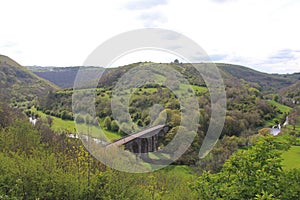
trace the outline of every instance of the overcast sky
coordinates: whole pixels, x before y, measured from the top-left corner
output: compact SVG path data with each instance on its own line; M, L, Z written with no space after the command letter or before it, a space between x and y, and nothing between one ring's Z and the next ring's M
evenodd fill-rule
M108 1L92 0L81 1L75 0L0 0L1 9L0 14L1 23L0 34L0 54L7 55L23 65L56 66L76 66L81 65L92 51L103 42L118 34L135 29L149 27L155 27L173 30L185 35L199 44L207 53L213 61L240 64L258 70L271 73L285 73L300 72L300 1L294 0L181 0L112 0ZM150 61L163 62L171 62L173 58L166 55L162 57L154 53L144 54L129 55L128 60L121 61L117 64L126 64L126 62Z

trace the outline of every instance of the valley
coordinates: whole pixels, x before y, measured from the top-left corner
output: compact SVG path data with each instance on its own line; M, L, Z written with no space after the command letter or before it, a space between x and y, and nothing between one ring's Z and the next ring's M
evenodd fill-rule
M25 68L6 56L0 56L0 89L1 93L0 114L0 199L33 199L38 198L47 199L124 199L253 199L265 192L281 199L295 199L300 196L298 185L300 178L300 73L288 74L266 74L242 66L220 63L216 64L224 81L227 106L224 126L221 134L213 149L205 157L200 159L198 154L210 124L212 110L209 90L204 80L196 73L191 64L161 63L137 63L105 70L96 88L83 88L77 91L72 89L79 67L66 68L33 66ZM175 137L180 128L195 136L193 141L184 154L169 166L151 173L132 174L118 171L105 165L92 156L78 136L87 135L109 144L131 133L136 133L164 123L170 127L164 137L156 141L158 152L166 147ZM173 69L182 75L189 82L185 83L178 81L178 76L168 80L157 70L152 71L155 82L143 76L143 84L138 87L129 81L127 86L132 88L120 90L123 96L129 95L128 104L128 113L120 112L114 113L114 107L123 109L122 105L127 99L122 96L117 96L116 88L119 80L128 72L138 66L146 67L151 65ZM182 112L189 109L189 105L181 105L180 97L196 99L198 110L192 110L192 114L199 115L197 131L191 131L182 124ZM95 115L90 115L89 106L85 104L89 92L94 92ZM271 136L270 131L273 126L280 127L278 136ZM142 158L128 156L129 163ZM151 159L158 160L154 153L148 152ZM37 120L34 125L29 122L30 117ZM111 104L114 98L118 99L121 103ZM91 66L86 68L92 73L95 68ZM76 105L73 100L74 96L80 100ZM172 154L162 154L166 159ZM146 167L136 164L136 169ZM167 81L172 87L164 86ZM130 127L128 117L133 122ZM191 122L195 119L187 119Z

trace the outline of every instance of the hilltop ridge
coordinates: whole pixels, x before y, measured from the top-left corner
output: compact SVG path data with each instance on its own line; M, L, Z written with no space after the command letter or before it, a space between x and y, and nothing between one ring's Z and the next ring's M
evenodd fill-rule
M225 84L234 84L238 82L245 81L249 83L258 88L258 89L267 93L272 93L294 84L298 80L300 80L300 73L288 74L270 74L261 72L244 66L224 63L215 63L220 72L224 80ZM71 88L73 85L76 75L76 74L80 67L39 67L28 67L32 72L41 77L63 88ZM107 68L99 83L100 87L107 86L113 86L117 81L123 75L128 71L138 65L143 65L148 63L135 63L127 65L114 68ZM179 64L169 63L165 65L169 65L173 67L181 73L193 84L199 85L203 85L204 83L191 64Z

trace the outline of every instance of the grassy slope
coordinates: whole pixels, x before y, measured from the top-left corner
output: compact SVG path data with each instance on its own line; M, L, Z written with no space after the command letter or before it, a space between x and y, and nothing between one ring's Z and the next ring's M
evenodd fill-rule
M277 114L275 118L270 120L265 123L265 126L272 126L274 125L274 121L276 120L280 121L282 119L284 113L289 113L291 109L290 107L286 106L274 101L275 100L269 100L268 102L269 104L274 106L282 112L283 114Z
M58 86L36 75L26 68L20 65L20 64L8 57L3 55L0 55L0 60L2 65L4 62L11 67L19 70L27 74L29 74L29 76L39 81L39 83L42 83L48 86L53 88L54 89L59 89L59 87L56 87Z
M269 94L270 93L279 92L277 91L292 84L300 78L300 74L296 73L291 75L286 74L286 75L273 74L269 74L257 71L243 66L228 64L220 63L216 63L217 67L222 71L224 71L239 79L243 79L247 81L247 82L258 83L263 91Z
M191 167L190 167L186 165L170 165L168 166L163 169L161 169L169 174L169 175L174 176L178 176L188 179L192 178L196 178L197 176L193 171L192 173Z
M57 86L39 77L7 56L0 55L0 87L1 99L8 102L12 102L16 100L20 102L25 101L29 99L31 100L37 97L45 96L50 90L55 90L59 89Z
M104 126L103 120L101 120L100 125L102 128L93 125L89 126L85 124L79 124L78 123L76 131L81 133L88 134L88 133L93 137L97 138L106 137L110 140L115 140L121 138L122 136L115 132L110 131L103 128Z
M288 151L284 152L282 156L283 160L282 165L283 163L284 169L287 169L300 168L300 146L291 146L291 147ZM296 123L296 127L295 131L297 132L300 132L300 117L299 115L299 120L297 124ZM289 125L285 128L287 132L288 129L288 132L293 131L294 133L293 127L290 125ZM298 138L297 138L298 142L300 139Z
M60 118L56 118L58 117L51 116L51 117L53 120L52 129L54 132L61 133L66 132L70 133L74 133L77 132L74 121L70 120L63 120ZM88 126L84 124L79 124L78 127L81 131L84 131L89 130L91 135L95 137L98 137L99 135L99 128L98 128L95 126L90 126L88 130ZM111 140L119 139L121 137L119 134L106 130L103 128L102 129L102 130L107 138ZM41 118L45 119L47 116L47 115L40 111L38 111L34 108L31 108L31 111L38 114ZM101 127L103 127L103 123L103 121L100 122Z
M287 169L300 168L300 146L292 146L290 150L283 153L282 157L283 159L283 163L284 169ZM286 106L272 100L269 100L268 102L269 104L274 106L278 109L283 113L289 113L291 109L290 107ZM271 120L267 121L265 125L267 126L271 126L274 125L274 120L279 120L282 118L283 114L277 114L276 118ZM298 123L296 127L296 131L300 131L300 123ZM285 128L292 130L292 126L290 125L289 125Z
M283 153L283 156L282 154L284 168L287 169L300 168L300 146L292 146L289 151Z
M290 107L286 106L274 101L275 100L269 100L268 102L269 104L277 107L280 111L284 113L288 113L291 109Z

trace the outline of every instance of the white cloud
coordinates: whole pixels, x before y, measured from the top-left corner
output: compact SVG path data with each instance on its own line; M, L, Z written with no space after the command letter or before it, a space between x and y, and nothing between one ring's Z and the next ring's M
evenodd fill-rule
M167 0L134 0L136 1L131 1L126 4L125 7L130 10L135 10L148 9L162 5L166 5L167 4Z
M81 65L90 52L104 41L112 36L131 29L137 28L141 24L133 19L135 18L127 13L123 16L124 11L118 8L116 1L111 1L112 3L107 5L95 0L86 2L82 1L60 1L56 0L48 1L40 1L36 0L20 1L13 0L1 3L4 9L1 10L0 15L1 21L0 44L6 41L12 41L18 44L18 48L24 52L21 54L16 54L6 48L0 48L0 53L5 54L25 65L57 65L62 66L77 65Z
M163 12L155 11L151 11L149 12L145 12L141 13L138 17L139 20L143 21L144 26L149 28L158 27L158 26L167 22L167 20L166 16L161 13Z
M300 31L298 24L300 5L299 1L293 0L289 1L275 0L271 1L263 0L204 0L200 1L192 0L147 1L127 0L120 3L116 0L106 2L95 0L85 1L69 0L61 1L57 0L45 1L32 0L22 1L13 0L9 1L0 1L3 8L0 13L1 22L0 43L0 54L5 54L25 65L55 65L60 66L81 65L90 52L104 41L122 32L144 27L156 27L174 30L187 36L198 43L214 59L219 62L225 62L236 63L264 71L275 72L291 72L300 71L299 63L300 55L294 52L291 57L284 59L274 59L274 55L283 50L289 49L295 51L300 49L299 39ZM180 43L173 46L180 47Z

